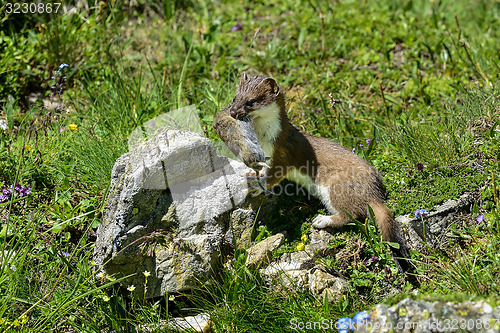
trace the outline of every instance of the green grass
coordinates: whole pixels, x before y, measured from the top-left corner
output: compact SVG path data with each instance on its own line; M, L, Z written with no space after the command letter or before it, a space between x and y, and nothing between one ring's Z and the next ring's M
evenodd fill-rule
M492 1L451 1L395 0L387 2L361 1L285 1L279 5L266 1L248 4L227 2L143 0L135 8L109 1L71 15L8 15L0 8L0 89L0 118L6 121L10 131L0 131L0 186L21 183L32 187L32 195L0 204L0 300L0 329L7 331L100 331L111 328L121 332L139 324L200 311L210 312L217 332L284 331L293 317L306 321L333 320L366 309L380 301L395 302L383 292L389 284L400 288L401 276L383 273L385 265L394 268L388 250L370 240L380 236L372 223L364 227L351 226L335 235L330 255L348 248L356 241L363 246L359 259L341 262L333 254L319 260L338 271L343 264L352 288L334 305L282 287L269 291L257 272L242 267L243 252L236 255L232 270L221 271L210 287L176 299L131 300L115 281L95 279L92 250L112 167L116 158L127 151L129 133L146 121L178 107L196 104L206 137L218 141L211 129L213 116L232 100L241 72L274 76L286 91L291 121L310 133L334 139L371 161L383 173L390 206L396 215L412 213L416 208L427 208L472 191L478 198L471 213L455 219L441 250L414 256L423 262L419 271L423 282L417 291L427 299L438 299L446 294L449 299L485 298L498 305L498 297L500 229L498 193L500 133L497 129L499 112L499 73L500 8ZM278 199L280 208L273 213L268 224L258 229L259 239L288 229L287 242L276 254L293 251L321 205L301 196ZM70 65L59 109L46 109L42 100L60 103L51 78L62 62ZM361 264L376 254L381 261L367 268ZM367 138L379 141L366 151L360 148ZM32 106L26 97L35 92L42 98ZM398 297L411 294L412 286L407 284ZM477 223L477 215L484 214L485 222ZM231 31L238 22L243 30Z

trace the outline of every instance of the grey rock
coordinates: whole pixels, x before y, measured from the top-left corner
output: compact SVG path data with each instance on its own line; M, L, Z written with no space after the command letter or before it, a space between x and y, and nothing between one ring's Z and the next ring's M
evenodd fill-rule
M313 253L320 250L327 249L331 240L332 240L334 236L329 232L323 229L313 229L309 235L310 241L310 243L305 245L305 251L311 253Z
M7 121L3 119L0 119L0 130L7 131L9 130Z
M299 292L306 292L309 288L309 275L308 277L309 270L299 268L301 267L302 262L292 261L285 261L281 260L281 261L271 263L266 269L260 269L260 273L268 285L273 286L278 285L282 285Z
M184 331L206 333L212 332L210 318L207 313L202 313L195 316L179 317L173 318L169 320L162 320L156 324L141 325L137 327L136 332L156 332L167 329L172 330L183 332Z
M11 262L17 257L17 252L12 250L4 250L0 256L0 267L7 267L12 271L16 271L17 269L16 265Z
M338 302L342 297L343 293L349 286L346 280L340 277L336 277L324 271L321 267L317 266L309 271L309 291L318 298L322 301L326 298L330 303Z
M243 205L248 191L243 175L248 169L244 164L217 155L211 141L197 134L179 131L166 131L120 157L113 167L109 194L102 225L98 227L94 255L95 263L107 274L127 278L121 282L123 286L135 285L135 294L141 297L159 296L169 293L188 290L209 279L218 262L219 250L233 241L229 226L231 210ZM144 272L150 273L146 280Z
M448 200L442 204L435 207L429 214L419 218L410 215L398 216L395 220L400 223L404 232L402 234L406 236L409 247L425 253L427 249L421 244L426 243L433 247L438 247L440 239L453 221L453 218L459 214L470 211L470 208L473 202L473 198L469 194L465 194L456 199Z
M285 239L285 235L281 233L272 236L265 239L253 246L247 249L247 255L246 266L259 266L267 264L271 260L272 252L278 248L284 243Z
M304 250L291 253L286 253L278 260L272 263L267 267L260 270L261 274L269 285L273 285L280 284L298 292L309 292L320 300L324 300L325 296L329 302L336 302L341 298L343 293L349 285L345 279L332 275L320 264L315 263L318 258L317 253L328 249L328 245L330 240L333 236L325 230L315 230L309 235L310 243L306 245Z
M266 283L272 286L278 284L299 292L309 292L322 301L326 297L328 301L332 303L336 302L341 298L343 293L349 286L348 282L343 278L334 276L326 271L322 265L316 265L310 269L303 269L300 267L304 264L300 261L291 259L291 256L287 256L285 260L272 263L266 268L259 271L265 279Z
M252 241L256 235L256 228L254 228L255 216L256 215L254 210L250 208L250 209L239 208L232 211L231 216L232 235L233 235L237 248L244 248L250 245Z
M28 100L31 105L37 104L35 103L39 100L43 101L43 105L46 109L50 110L57 109L60 105L61 103L56 99L58 98L49 98L45 97L42 93L32 93L28 96Z
M437 332L500 332L500 307L494 308L484 301L455 303L447 302L429 302L421 300L415 300L408 298L403 300L391 307L382 304L376 306L372 311L368 311L370 318L366 324L361 326L357 327L356 332L399 332L403 333L410 332L420 333Z

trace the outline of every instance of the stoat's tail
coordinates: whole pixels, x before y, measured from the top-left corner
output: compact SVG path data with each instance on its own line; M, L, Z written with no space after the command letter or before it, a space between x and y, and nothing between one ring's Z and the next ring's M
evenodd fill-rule
M390 211L382 201L374 201L369 204L373 211L376 219L377 224L381 231L384 240L387 241L397 243L400 245L400 249L391 248L394 257L399 270L403 272L410 270L412 266L409 260L411 258L410 253L405 240L402 236L399 228Z

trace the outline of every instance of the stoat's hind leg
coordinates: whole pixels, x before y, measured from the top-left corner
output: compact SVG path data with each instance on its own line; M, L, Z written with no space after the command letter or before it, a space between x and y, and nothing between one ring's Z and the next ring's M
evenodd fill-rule
M330 227L335 228L341 227L346 225L349 221L349 220L345 213L341 212L337 213L338 214L328 216L324 215L321 215L321 214L314 218L312 225L316 228L321 229Z

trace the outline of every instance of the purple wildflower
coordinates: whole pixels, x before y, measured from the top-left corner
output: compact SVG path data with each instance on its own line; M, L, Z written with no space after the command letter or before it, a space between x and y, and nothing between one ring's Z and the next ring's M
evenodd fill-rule
M4 195L6 194L1 194L0 197L0 203L2 203L6 202L10 200L10 196Z
M6 202L10 200L12 195L12 190L4 186L1 189L0 199L0 203L2 203Z
M484 214L479 215L476 219L476 221L480 223L483 222L484 218Z
M423 218L423 216L429 214L429 212L427 210L423 209L418 209L414 211L415 215L415 218Z
M363 149L364 150L365 149L363 145L364 144L359 144L359 147Z
M16 184L15 189L19 195L20 197L29 196L27 195L31 194L31 188L28 187L20 184Z
M339 318L339 319L336 326L337 326L338 330L339 333L346 333L350 331L348 330L354 330L354 323L351 318L345 317L341 317L343 318Z
M65 63L62 63L59 67L59 68L56 73L58 73L62 70L64 73L65 69L65 68L69 67L69 65Z
M375 256L372 256L370 259L371 262L373 263L377 263L379 261L379 257Z
M241 24L242 23L237 23L236 25L231 28L232 33L233 32L235 31L239 31L243 30L243 28Z
M424 166L422 163L418 163L416 166L416 169L419 170L423 170Z
M8 188L5 186L4 185L1 189L3 195L8 195L9 197L12 193L12 189Z
M23 197L27 196L31 193L32 189L28 187L23 185L19 184L12 185L8 187L7 186L3 186L0 190L0 203L3 203L8 201L12 199L14 192L18 193L19 197Z
M61 254L65 257L69 257L71 255L69 253L62 251L61 250Z
M348 266L345 262L344 264L342 264L340 268L342 269L340 270L345 270L349 267Z
M305 113L303 112L300 114L303 116L305 116Z
M352 153L355 153L356 148L353 148L352 151Z
M387 266L384 268L384 270L386 274L390 274L391 272L390 268Z
M366 139L366 143L369 145L371 143L371 139Z
M355 325L355 328L358 328L363 325L366 324L367 321L370 320L370 316L366 311L362 311L362 312L355 313L357 314L353 317L353 321Z

